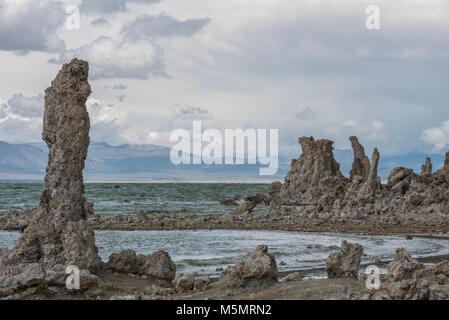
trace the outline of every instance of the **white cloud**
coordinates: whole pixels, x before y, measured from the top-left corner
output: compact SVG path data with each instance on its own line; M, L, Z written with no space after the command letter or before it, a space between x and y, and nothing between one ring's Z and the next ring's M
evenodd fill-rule
M152 42L140 40L134 41L125 41L117 42L108 37L101 37L89 44L76 49L64 51L57 60L49 60L53 63L65 63L76 57L89 61L90 67L90 79L96 79L120 78L137 79L147 79L152 76L159 77L167 77L162 59L162 49Z
M44 98L43 94L39 94L36 96L27 97L20 93L15 95L7 101L9 106L10 106L11 112L19 116L24 117L42 117L44 112Z
M147 39L151 40L156 38L167 37L188 37L193 35L203 28L211 20L207 18L197 19L190 19L183 21L179 21L176 19L165 14L161 14L157 16L153 15L144 15L140 16L133 21L125 25L122 30L125 39L133 40L140 39Z
M0 140L5 141L12 143L23 143L40 141L41 137L42 129L42 119L34 118L27 119L15 116L10 116L0 120Z
M385 129L385 125L383 122L379 121L373 121L371 124L371 129L369 133L368 134L368 139L369 139L373 141L381 141L386 139Z
M433 151L442 151L449 143L449 120L445 120L440 126L436 127L429 128L422 131L421 139L425 142L429 144L433 144L434 146Z
M159 141L174 127L191 127L190 115L183 115L180 110L189 106L203 106L213 117L203 121L210 128L279 128L280 150L287 146L298 153L297 138L302 135L333 139L337 148L349 148L348 136L357 134L368 150L377 145L383 154L423 150L429 146L421 139L422 131L449 117L447 105L447 68L440 68L449 62L449 6L442 0L411 0L381 1L381 30L369 31L364 27L366 1L340 0L319 1L275 0L253 1L167 0L155 5L143 5L152 1L98 0L64 0L64 4L79 3L109 7L99 7L95 10L81 10L81 29L77 31L60 28L57 34L64 40L69 51L62 54L58 62L79 55L90 61L91 83L94 96L110 107L103 111L114 115L113 120L95 123L96 141L103 139L114 144L150 141L151 132L157 132ZM20 57L11 52L0 52L2 63L1 97L9 97L18 92L43 92L61 66L47 64L49 57L58 58L60 53L36 52ZM199 21L207 16L211 21L192 37L188 21ZM299 121L295 114L309 118L298 106L311 106L318 116L314 121ZM114 97L123 94L110 89L121 83L127 86L125 103L117 103ZM9 37L0 46L12 43L19 34L12 29ZM92 26L92 22L99 19L108 19L107 27ZM446 139L427 138L440 146ZM157 77L158 70L173 77ZM2 113L7 116L11 111L8 106ZM148 47L150 55L140 52ZM110 78L129 78L120 81ZM100 37L109 39L97 42Z
M345 120L347 121L343 122L342 127L344 128L348 128L355 129L359 127L358 123L357 122L357 121L351 119L349 120Z
M149 4L156 4L162 0L82 0L81 3L80 8L82 12L100 14L108 14L127 11L126 2L132 3Z

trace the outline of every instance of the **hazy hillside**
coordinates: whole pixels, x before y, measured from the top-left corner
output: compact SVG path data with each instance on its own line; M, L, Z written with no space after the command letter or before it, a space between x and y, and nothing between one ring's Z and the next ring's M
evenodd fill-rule
M125 180L134 181L138 180L149 181L248 181L269 181L283 178L289 168L289 161L280 161L278 173L273 177L259 177L259 165L173 165L170 160L170 148L153 145L128 145L112 146L108 144L92 142L89 147L88 156L84 172L86 180L95 181L121 181ZM33 143L21 145L15 145L2 142L0 146L0 180L39 180L44 177L48 152L45 143Z
M44 173L47 160L47 152L28 144L22 144L14 145L3 142L0 141L0 174L29 174Z
M187 181L259 181L282 180L286 173L290 168L290 159L281 158L278 173L273 177L259 177L259 165L184 165L176 166L172 164L169 157L170 149L155 145L128 145L112 146L108 144L92 142L89 147L88 156L84 173L87 181L96 181ZM40 180L44 177L47 160L47 146L43 143L17 144L17 145L0 142L0 180ZM407 154L390 157L381 157L379 165L379 174L384 181L393 168L399 166L409 167L418 173L427 156L431 157L435 170L443 166L444 156L437 154L428 155L417 152ZM343 174L348 177L353 159L353 150L334 150L336 160L340 163Z

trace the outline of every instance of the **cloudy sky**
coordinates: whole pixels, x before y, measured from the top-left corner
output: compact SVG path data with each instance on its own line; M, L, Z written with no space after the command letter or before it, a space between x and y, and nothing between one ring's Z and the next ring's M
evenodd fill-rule
M62 64L77 56L90 62L90 80L93 91L88 103L92 124L91 139L116 145L124 143L138 144L147 143L168 145L169 132L176 128L191 128L193 120L202 120L204 128L279 128L280 154L292 156L298 153L297 137L311 135L334 140L336 148L350 148L348 136L356 134L368 149L379 146L381 153L391 155L415 150L441 152L449 150L449 1L441 0L300 0L0 0L0 140L15 143L40 141L43 106L43 94ZM368 30L365 25L368 15L365 11L368 4L380 7L380 30ZM71 5L78 5L81 16L79 30L66 28L66 8Z

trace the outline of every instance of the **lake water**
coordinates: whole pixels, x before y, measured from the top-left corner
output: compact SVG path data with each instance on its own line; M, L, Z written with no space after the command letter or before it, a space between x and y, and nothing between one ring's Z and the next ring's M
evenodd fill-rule
M279 231L241 231L237 230L186 231L96 231L96 240L102 260L107 261L110 254L128 248L134 249L138 253L148 254L158 250L168 251L181 273L197 271L201 274L217 275L217 267L225 268L233 264L248 252L255 249L257 245L266 244L277 259L279 271L298 270L306 270L324 267L325 261L330 253L339 249L342 239L363 244L367 256L362 259L364 263L393 259L395 248L404 247L415 256L424 256L449 254L449 240L415 238L410 240L395 236L380 236ZM264 192L268 188L268 184L226 184L214 183L194 184L120 183L120 188L114 188L115 184L105 183L87 183L85 187L85 195L88 200L94 202L96 213L105 214L132 213L140 209L150 213L158 212L189 213L193 215L218 214L229 212L233 208L218 204L219 199L232 197L236 194L246 196ZM38 205L43 186L39 183L0 183L0 212L13 208L32 208ZM18 233L0 232L0 247L12 248L20 236ZM281 260L287 264L280 265Z
M390 260L394 258L395 248L404 247L415 257L449 254L449 240L437 239L414 238L409 240L399 236L381 236L327 233L313 233L289 231L243 231L239 230L185 231L173 231L96 231L96 241L102 261L107 261L110 254L128 248L134 249L137 253L148 254L158 250L164 250L168 252L177 266L179 272L196 272L207 275L218 275L217 267L225 268L232 265L249 251L254 250L259 244L265 244L269 246L269 251L275 255L280 271L299 270L307 270L324 267L326 259L331 252L338 251L342 240L361 243L367 256L362 258L362 263L373 263L377 260ZM20 233L0 232L0 247L12 248L20 236ZM315 276L324 276L319 271ZM282 260L287 265L279 265Z
M247 196L262 193L268 188L268 184L240 184L218 183L120 183L120 188L114 188L115 184L107 183L86 183L85 188L85 198L94 203L95 213L102 214L133 213L140 209L148 213L162 212L177 213L189 213L193 215L212 214L220 214L230 211L232 207L220 205L218 199L231 198L237 194ZM38 206L43 187L42 183L0 183L0 211L6 211L10 209L33 208ZM263 206L257 210L263 210Z

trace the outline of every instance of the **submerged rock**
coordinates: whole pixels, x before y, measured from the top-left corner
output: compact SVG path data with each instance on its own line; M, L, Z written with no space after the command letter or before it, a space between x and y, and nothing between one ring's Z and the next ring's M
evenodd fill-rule
M219 202L220 204L228 206L234 206L238 205L236 201L240 200L241 198L241 196L240 195L236 195L232 198L228 199L220 199Z
M341 251L330 254L326 262L326 271L329 279L336 278L353 278L358 279L358 273L363 252L363 247L358 243L353 244L343 240L341 246Z

